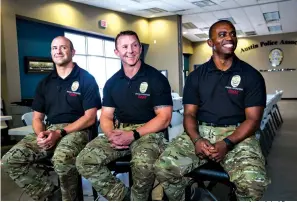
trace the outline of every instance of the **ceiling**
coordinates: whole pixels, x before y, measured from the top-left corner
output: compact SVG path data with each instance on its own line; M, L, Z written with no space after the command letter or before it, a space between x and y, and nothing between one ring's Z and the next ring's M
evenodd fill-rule
M212 24L220 19L228 19L232 18L239 37L254 36L284 33L297 32L297 0L70 0L72 1L99 7L148 18L153 18L162 16L181 15L183 26L182 25L183 36L191 41L203 41L208 38L208 32L209 28ZM265 20L264 16L264 12L269 14L265 14L268 18Z

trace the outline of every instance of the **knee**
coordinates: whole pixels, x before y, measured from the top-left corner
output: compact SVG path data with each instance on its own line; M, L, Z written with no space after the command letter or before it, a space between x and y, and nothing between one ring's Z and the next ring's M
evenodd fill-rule
M179 166L173 164L173 162L169 159L163 157L163 158L158 159L153 166L155 175L159 182L163 182L169 180L167 179L174 178L180 176L181 176L181 172Z
M103 163L103 159L90 149L89 148L85 148L80 152L76 158L76 167L79 173L86 178L92 174L96 171L104 166Z
M237 188L238 198L242 197L241 201L242 200L260 200L262 197L270 181L267 177L266 172L263 170L247 169L246 168L238 178L239 179L234 181L234 182Z
M82 175L84 174L85 166L86 166L85 155L86 154L84 150L82 150L78 155L76 158L76 167L79 173Z
M25 149L21 147L17 147L15 146L9 150L2 158L1 163L1 168L7 171L12 168L19 167L23 166L23 162L24 164L27 160L26 156L30 156L30 153Z
M52 162L54 167L55 172L59 175L69 174L67 173L74 169L75 169L75 162L76 156L73 152L69 151L66 151L56 150L52 158Z

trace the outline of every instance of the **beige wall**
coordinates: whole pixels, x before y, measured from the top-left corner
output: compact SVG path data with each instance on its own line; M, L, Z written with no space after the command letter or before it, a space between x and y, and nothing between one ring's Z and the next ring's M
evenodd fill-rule
M17 37L16 30L16 25L14 7L14 1L2 0L1 3L1 10L2 18L1 25L3 37L1 37L1 56L4 56L1 59L1 77L5 77L1 83L3 85L0 89L4 92L0 94L3 95L6 102L6 107L8 103L14 101L19 101L21 97L20 88L19 66L18 61Z
M3 86L6 87L8 94L7 102L20 101L21 97L17 46L16 23L15 15L18 15L54 24L58 24L70 28L111 37L115 37L120 31L129 29L137 32L142 43L150 44L146 58L146 62L159 69L168 69L169 73L169 80L173 89L178 90L178 82L176 69L178 65L177 60L178 51L177 44L177 21L175 16L154 19L149 22L148 19L94 7L69 1L59 0L44 1L36 0L2 0L3 20L2 19L3 29L3 50L5 53L5 58L2 64L6 64L6 72L7 84ZM98 21L104 19L108 24L107 30L98 28ZM157 40L157 44L153 44L153 40ZM170 58L165 60L163 58Z
M160 70L168 70L168 77L171 87L175 92L179 92L179 80L178 57L178 41L177 16L167 16L169 17L155 18L151 19L149 23L149 44L150 44L148 52L146 56L146 62L151 65Z
M184 37L182 37L182 40L183 44L182 42L183 52L185 54L193 54L193 46L191 41Z
M263 36L247 38L240 38L238 41L238 45L236 51L236 55L241 59L245 61L251 65L258 70L263 69L274 69L270 64L268 56L270 51L274 48L280 48L283 52L284 58L280 66L275 68L296 68L296 71L288 72L262 72L262 74L265 79L268 94L269 93L273 93L277 90L284 90L283 97L288 98L297 98L297 89L296 91L297 83L297 45L279 44L281 40L297 41L297 33L290 33L288 34L280 34L267 36ZM193 43L194 54L190 57L190 68L193 69L193 64L201 64L207 61L210 57L212 53L211 50L205 42L201 43ZM278 42L278 45L260 46L260 42L266 42L270 40ZM242 53L241 49L251 46L253 44L258 44L260 47L243 52Z

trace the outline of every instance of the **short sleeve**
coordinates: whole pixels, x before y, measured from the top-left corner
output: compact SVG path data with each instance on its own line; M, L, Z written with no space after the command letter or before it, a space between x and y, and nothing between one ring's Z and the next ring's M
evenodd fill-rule
M82 104L83 102L83 107L85 111L89 109L94 108L101 109L102 105L101 104L101 100L99 90L99 88L94 78L89 76L87 84L85 87L85 91L83 93Z
M189 104L198 105L199 103L198 82L198 77L196 73L196 71L194 71L187 77L186 82L184 87L183 96L183 104Z
M38 85L36 89L34 99L32 104L32 108L33 110L41 113L45 113L45 100L43 87L44 85L43 86L43 81L41 81Z
M108 107L116 108L115 105L115 104L111 95L111 87L112 89L111 82L112 84L111 80L108 80L105 85L103 89L103 106Z
M152 102L154 107L157 106L165 105L169 105L172 106L173 104L171 93L171 88L168 80L165 76L160 73L160 75L156 77L158 78L153 79L152 97Z
M247 86L245 89L245 99L244 97L245 108L250 107L257 106L261 106L266 107L266 89L265 82L263 77L258 71L256 75L250 75L248 78Z

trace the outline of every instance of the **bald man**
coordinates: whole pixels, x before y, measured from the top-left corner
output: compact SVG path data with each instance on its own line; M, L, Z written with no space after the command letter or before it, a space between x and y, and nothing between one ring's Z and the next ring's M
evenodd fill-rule
M90 127L96 123L96 111L101 108L101 101L98 86L93 76L72 61L75 51L72 42L64 36L54 38L51 44L51 55L56 68L38 84L32 107L33 111L33 125L34 133L26 135L23 139L8 151L2 158L2 167L17 184L30 196L35 200L61 200L61 193L63 200L78 200L77 192L78 180L78 173L75 166L76 157L88 142L88 134ZM60 187L56 187L44 174L44 170L34 166L40 160L46 158L51 158L56 173L58 174L60 182ZM46 125L44 122L45 114L47 117Z

